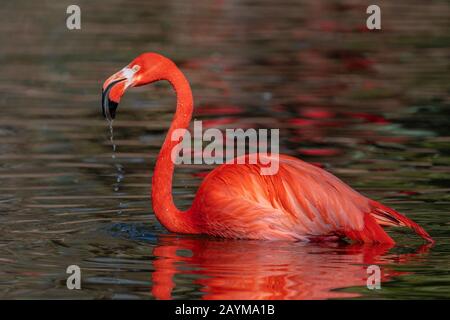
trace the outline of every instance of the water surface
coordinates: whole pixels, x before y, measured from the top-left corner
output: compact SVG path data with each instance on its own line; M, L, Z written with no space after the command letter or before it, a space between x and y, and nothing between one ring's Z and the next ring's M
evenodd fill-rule
M196 7L183 1L77 1L82 10L82 30L69 32L65 26L67 1L16 1L0 5L0 110L0 298L84 298L295 299L314 298L376 299L449 298L450 241L449 237L450 145L448 2L442 1L382 4L382 32L364 31L366 1L331 2L327 1L196 1ZM434 247L426 246L406 229L389 231L398 242L397 247L332 244L277 243L225 240L169 234L156 220L150 205L151 176L156 157L174 110L175 96L166 83L131 90L122 100L114 126L115 151L113 155L108 124L101 116L100 89L104 80L144 51L156 51L173 58L191 81L196 105L194 119L204 120L204 127L233 128L280 128L280 151L323 166L362 193L396 209L421 224L437 240ZM174 179L174 197L179 208L188 208L205 173L214 167L195 165L177 167ZM82 291L67 290L65 269L72 263L82 268ZM382 269L382 290L366 289L366 266L377 263Z

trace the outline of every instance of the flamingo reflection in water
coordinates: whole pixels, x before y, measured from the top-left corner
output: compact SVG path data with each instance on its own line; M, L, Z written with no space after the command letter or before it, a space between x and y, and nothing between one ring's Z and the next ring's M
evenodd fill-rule
M176 284L174 277L183 274L191 274L196 278L195 283L201 287L202 299L227 299L231 300L240 299L258 300L263 299L312 299L353 298L361 295L354 292L344 292L336 289L354 287L366 287L368 275L367 268L370 265L378 265L381 269L381 283L391 280L393 277L408 274L405 272L395 271L392 265L399 264L418 258L427 252L431 245L427 244L420 247L413 253L397 254L388 253L393 244L370 245L366 244L326 243L276 242L232 240L194 238L162 237L153 252L155 258L151 293L157 299L169 299L176 298Z

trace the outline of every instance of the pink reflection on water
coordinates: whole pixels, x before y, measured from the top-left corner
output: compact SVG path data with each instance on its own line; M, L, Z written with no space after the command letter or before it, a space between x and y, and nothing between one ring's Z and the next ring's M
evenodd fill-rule
M158 299L172 299L176 284L174 277L183 273L194 275L194 284L201 285L202 299L316 299L343 298L359 297L358 293L337 291L336 289L354 287L366 287L368 265L377 264L381 269L381 282L386 282L395 277L406 273L393 270L390 264L402 264L412 259L417 255L426 253L430 247L421 247L413 254L387 254L392 247L388 245L370 245L331 243L311 243L251 241L181 238L167 238L161 240L153 253L156 258L152 275L152 295Z

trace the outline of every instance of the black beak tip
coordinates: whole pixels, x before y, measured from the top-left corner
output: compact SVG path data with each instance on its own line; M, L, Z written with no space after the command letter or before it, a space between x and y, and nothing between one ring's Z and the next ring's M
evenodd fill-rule
M109 114L111 118L111 119L115 119L117 107L118 107L118 103L115 102L108 99L108 106Z
M102 91L102 112L105 119L111 120L115 118L116 112L118 105L118 103L109 99L107 95L107 91Z
M112 82L103 90L102 88L102 112L104 117L109 120L113 120L114 119L116 114L116 110L118 106L118 102L112 101L114 100L109 99L109 93L113 86L119 82L126 80L123 78L124 79L119 79Z

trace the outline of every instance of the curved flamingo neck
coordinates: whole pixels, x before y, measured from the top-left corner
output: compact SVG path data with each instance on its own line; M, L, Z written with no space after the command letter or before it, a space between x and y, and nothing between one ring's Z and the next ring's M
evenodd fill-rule
M181 71L172 63L171 66L167 71L167 75L163 78L171 84L175 91L177 96L177 102L176 111L170 127L163 144L156 162L152 182L152 199L153 209L157 218L169 231L181 233L197 233L194 226L191 215L188 211L184 212L178 209L173 202L172 191L172 183L174 168L174 164L171 158L171 151L178 142L171 139L174 130L188 128L191 118L193 110L193 99L191 89L187 80Z

